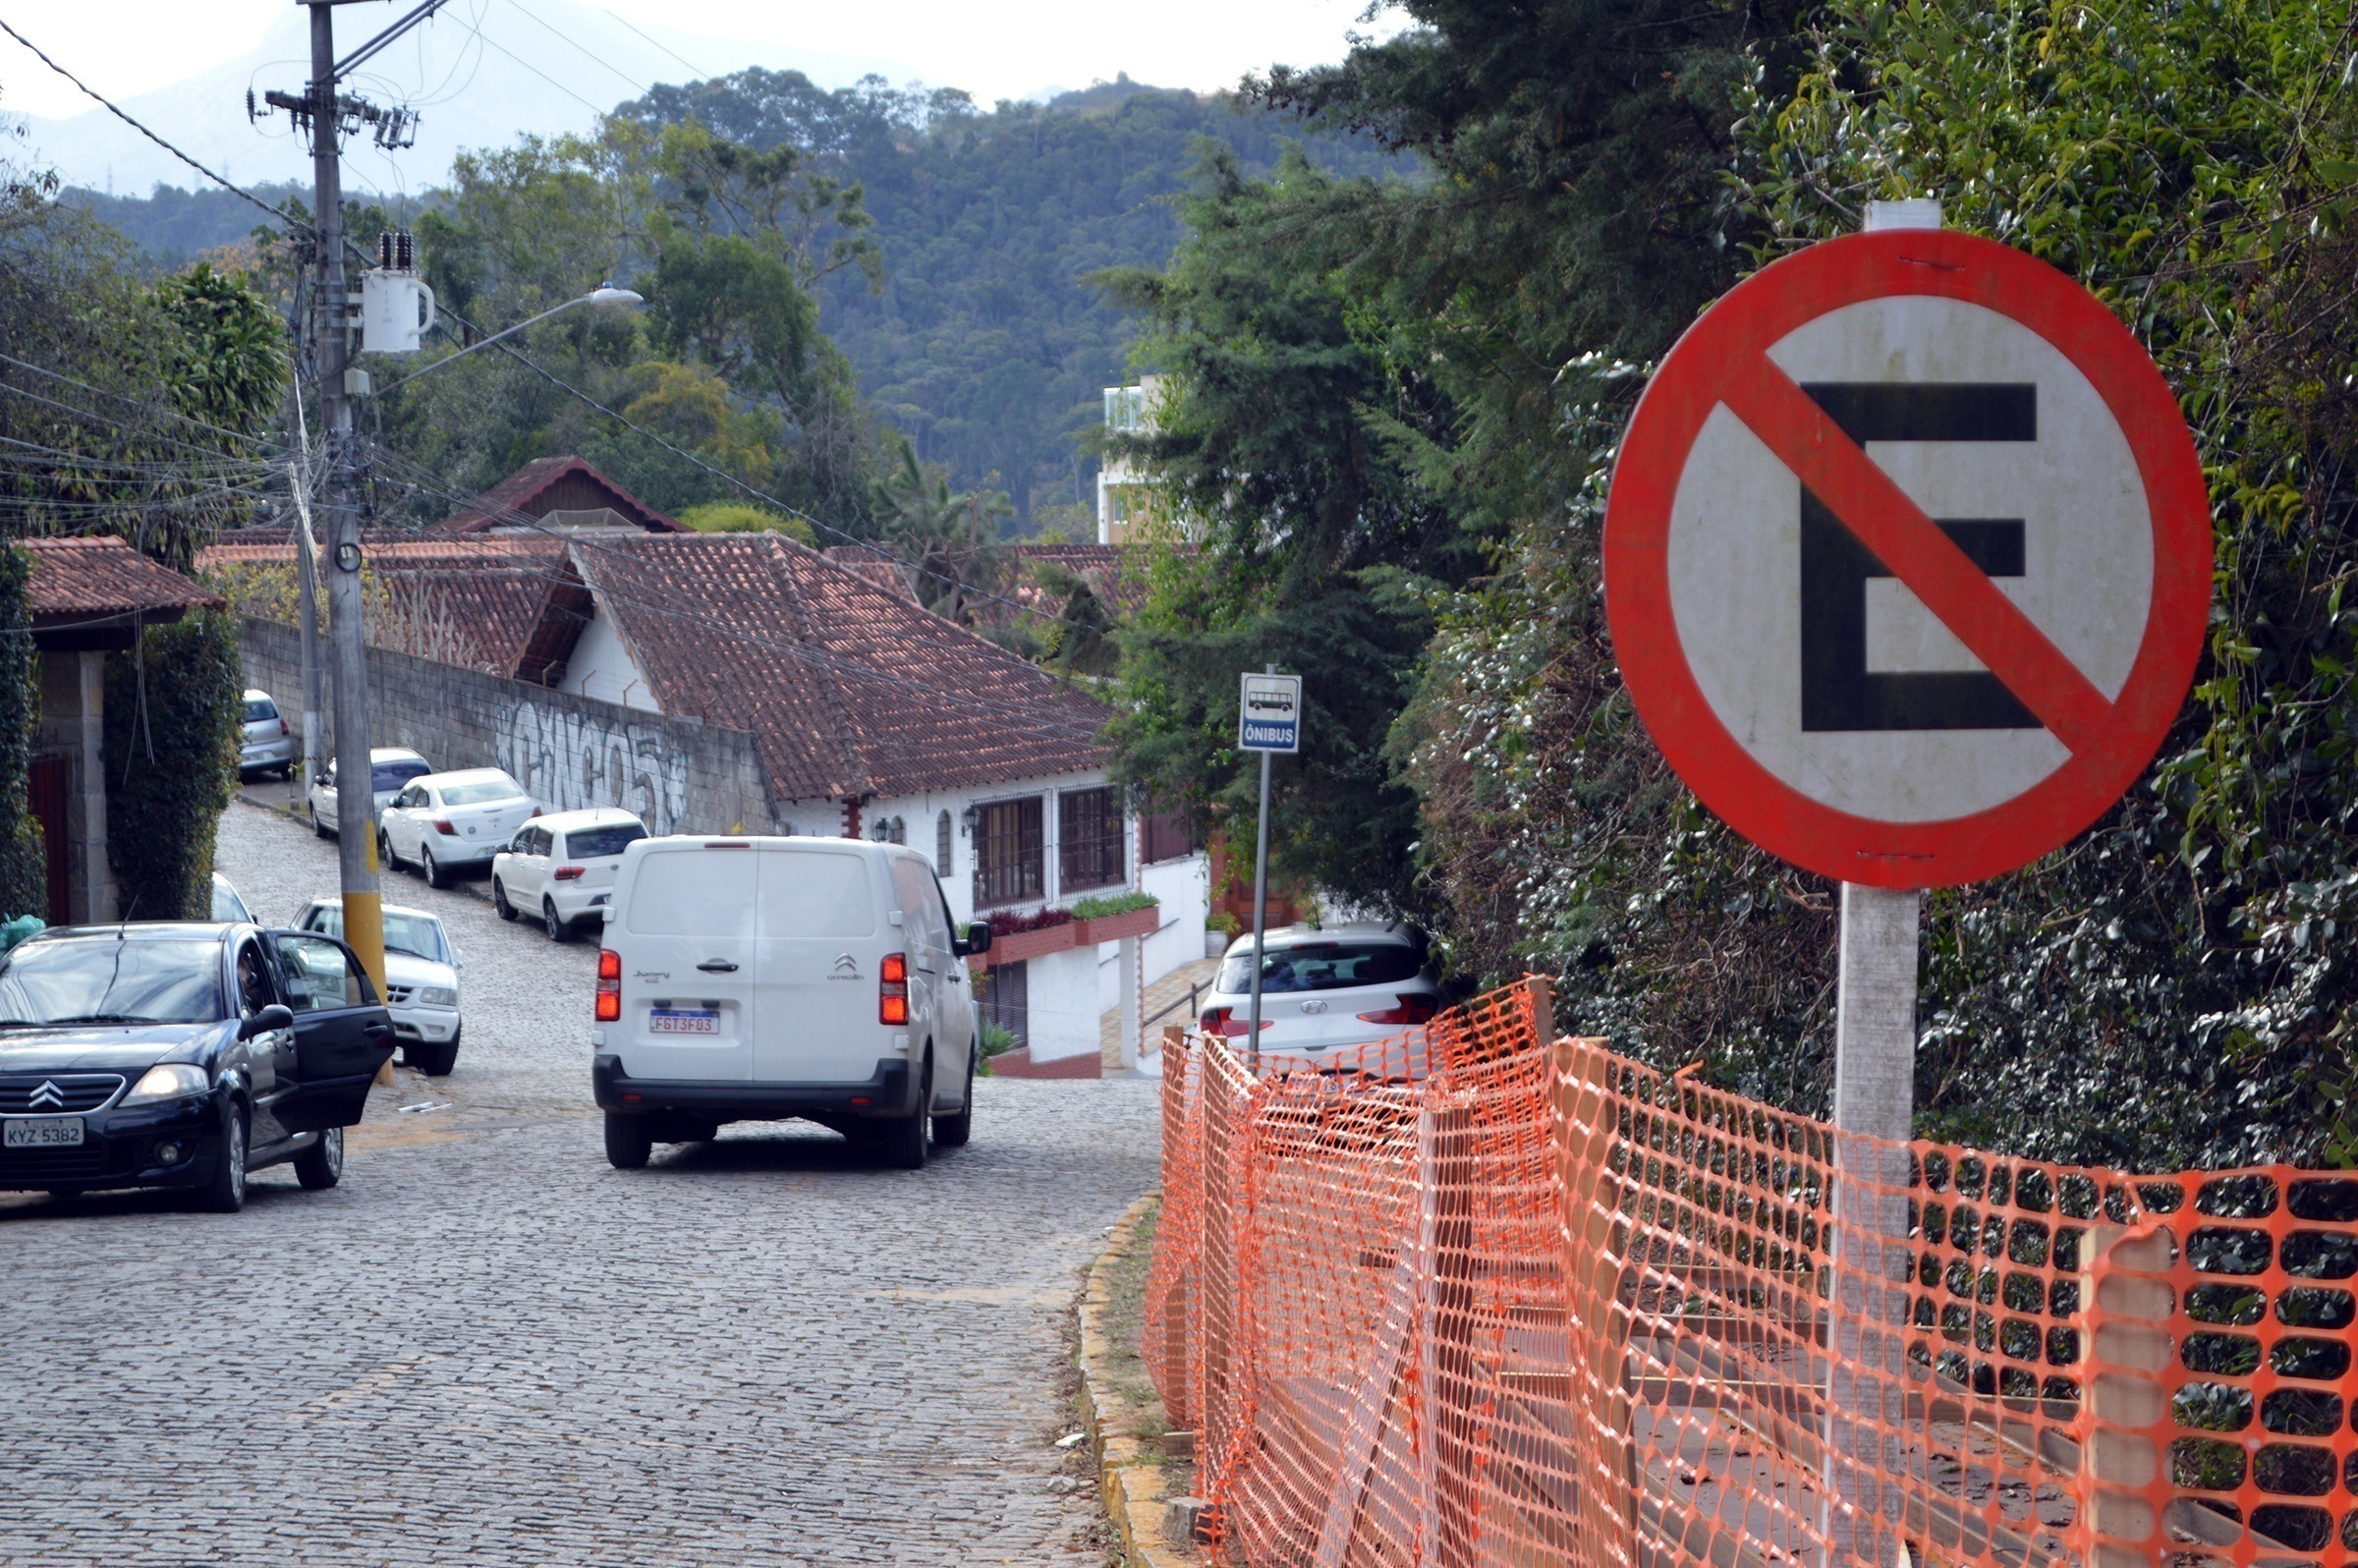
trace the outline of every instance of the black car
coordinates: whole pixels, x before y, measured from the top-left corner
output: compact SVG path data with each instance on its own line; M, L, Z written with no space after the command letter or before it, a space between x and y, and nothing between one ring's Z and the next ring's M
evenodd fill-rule
M147 923L41 931L0 957L0 1188L63 1192L140 1187L189 1188L201 1207L231 1213L243 1206L249 1170L291 1160L305 1188L330 1188L342 1174L344 1128L361 1121L371 1081L395 1048L392 1024L365 971L345 944L321 933L259 929L246 924Z

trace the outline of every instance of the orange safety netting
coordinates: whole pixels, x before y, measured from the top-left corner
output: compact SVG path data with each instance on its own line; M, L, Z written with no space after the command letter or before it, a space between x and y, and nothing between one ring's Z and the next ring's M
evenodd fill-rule
M1879 1144L1615 1057L1594 1040L1555 1039L1536 981L1484 997L1431 1025L1429 1078L1293 1073L1258 1080L1218 1037L1172 1048L1164 1066L1164 1209L1149 1285L1144 1352L1174 1426L1191 1428L1218 1551L1253 1564L1754 1565L1924 1563L2204 1567L2358 1561L2358 1417L2350 1410L2358 1181L2284 1170L2134 1177L1935 1146Z

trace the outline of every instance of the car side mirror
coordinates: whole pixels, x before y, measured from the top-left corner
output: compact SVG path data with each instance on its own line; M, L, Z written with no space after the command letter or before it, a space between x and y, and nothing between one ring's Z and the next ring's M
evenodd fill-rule
M992 938L991 928L987 922L975 922L967 927L964 939L956 945L961 956L985 955L989 950Z
M260 1035L291 1029L295 1021L295 1016L290 1008L282 1004L269 1004L253 1016L245 1019L240 1023L239 1039L250 1039Z

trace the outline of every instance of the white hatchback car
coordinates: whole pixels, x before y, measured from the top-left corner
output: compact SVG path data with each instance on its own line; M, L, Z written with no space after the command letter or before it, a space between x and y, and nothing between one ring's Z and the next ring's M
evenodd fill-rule
M1261 1052L1263 1071L1313 1070L1368 1073L1380 1078L1422 1078L1429 1070L1423 1025L1442 1009L1442 997L1425 963L1425 947L1413 931L1400 925L1345 924L1320 928L1296 924L1263 933ZM1253 940L1249 933L1231 944L1198 1017L1201 1031L1228 1037L1240 1054L1249 1047Z
M434 772L431 764L415 751L399 748L378 748L371 751L373 810L381 813L408 780ZM332 756L327 760L324 778L313 779L307 794L315 833L324 838L339 831L338 799L338 763Z
M421 870L431 887L447 887L453 868L485 865L510 842L516 830L541 811L514 778L498 768L478 768L423 775L408 781L381 813L379 828L379 856L387 870L411 864Z
M569 941L578 924L604 919L624 850L649 833L636 814L617 808L594 808L548 814L525 823L492 862L492 900L501 919L513 921L526 911L536 912L551 941Z
M462 1036L458 970L464 962L436 916L424 911L386 904L381 909L388 1011L406 1062L429 1076L446 1076L454 1068ZM343 913L340 899L320 898L310 901L297 918L296 928L343 938Z

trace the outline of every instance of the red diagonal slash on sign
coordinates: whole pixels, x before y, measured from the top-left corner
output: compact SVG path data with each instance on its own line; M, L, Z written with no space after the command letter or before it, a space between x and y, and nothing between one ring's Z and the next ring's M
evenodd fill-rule
M1765 356L1755 355L1720 387L1721 400L1902 584L2052 733L2076 755L2097 744L2111 716L2111 702L1798 385Z

